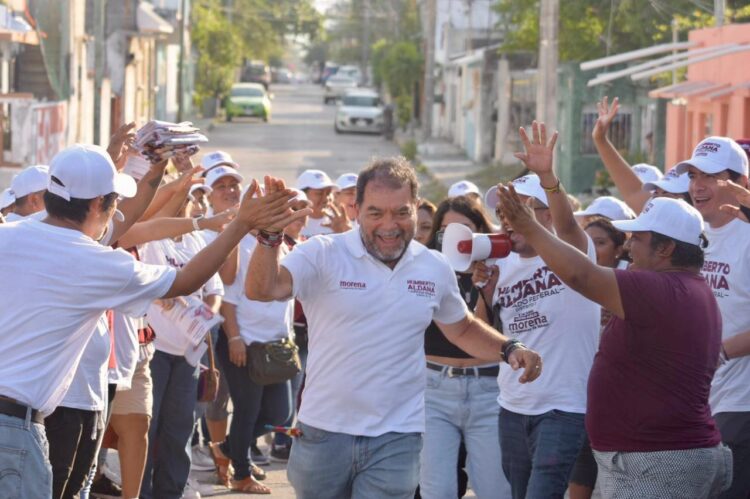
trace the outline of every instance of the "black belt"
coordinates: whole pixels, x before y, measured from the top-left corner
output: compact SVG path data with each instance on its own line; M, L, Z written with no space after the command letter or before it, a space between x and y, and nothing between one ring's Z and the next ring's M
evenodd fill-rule
M427 362L426 367L432 370L441 372L445 371L448 377L467 376L488 376L497 377L499 373L499 366L485 367L466 367L464 368L448 366Z
M28 406L16 402L9 398L0 396L0 414L3 414L25 420L29 409L31 412L31 421L35 423L42 424L44 423L44 418L38 410L29 408Z

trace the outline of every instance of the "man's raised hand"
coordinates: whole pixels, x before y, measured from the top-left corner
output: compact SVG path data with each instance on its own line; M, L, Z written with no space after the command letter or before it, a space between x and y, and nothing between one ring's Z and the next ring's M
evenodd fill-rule
M730 180L718 180L717 183L721 189L725 189L735 196L738 202L742 207L734 206L736 205L726 204L720 206L720 210L730 214L746 223L750 222L747 215L748 209L750 209L750 190L747 189Z
M264 180L266 193L262 193L257 181L253 180L241 202L236 219L245 224L248 230L258 229L273 233L280 232L293 221L312 213L310 207L294 211L290 201L297 195L294 191L287 188L282 180L267 175Z
M523 153L519 152L514 154L515 157L522 161L529 170L537 174L540 178L547 174L553 173L553 162L554 150L558 136L558 131L554 132L549 140L547 140L547 132L545 124L532 121L532 139L530 140L525 128L519 128L519 134L525 150Z

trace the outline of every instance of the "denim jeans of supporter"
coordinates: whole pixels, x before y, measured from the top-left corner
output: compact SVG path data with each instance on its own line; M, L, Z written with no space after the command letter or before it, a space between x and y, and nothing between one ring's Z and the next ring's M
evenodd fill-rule
M554 410L538 415L523 415L501 408L499 419L500 442L502 451L502 467L506 477L510 482L513 499L544 499L563 498L566 490L572 469L582 446L585 434L583 414Z
M0 414L0 482L0 497L4 499L46 499L52 496L52 470L48 458L48 443L43 425L31 422L29 413L25 419Z
M191 462L191 440L195 419L199 368L189 364L183 356L176 356L157 350L151 360L150 365L153 382L153 406L151 423L149 429L148 454L141 489L141 497L145 499L180 499L187 483Z
M745 499L750 497L750 412L724 412L713 415L722 436L722 442L730 448L732 452L734 474L731 487L721 495L721 499Z
M510 486L499 465L502 461L497 422L500 408L497 402L499 391L496 376L459 376L449 377L446 369L442 372L426 369L427 376L425 397L426 423L423 448L421 453L420 492L423 499L455 499L458 488L456 466L460 444L463 437L467 454L467 469L471 486L478 499L505 499L511 497Z
M303 433L293 444L287 470L287 475L298 499L413 499L418 482L419 474L419 456L422 446L422 435L418 433L388 433L375 437L358 436L325 431L299 422L298 426ZM456 474L455 461L451 473Z
M265 425L281 425L288 420L292 412L291 385L287 382L262 386L251 381L247 367L238 367L229 360L228 347L225 335L221 335L217 342L216 353L229 385L229 390L234 409L228 435L221 447L222 451L231 459L234 469L234 479L241 480L250 475L250 461L248 457L248 449L258 436L268 433Z
M598 483L602 496L611 499L681 499L685 498L696 499L716 498L724 490L728 489L732 481L732 452L727 446L721 444L716 447L680 450L672 450L653 452L601 452L594 450L594 456L597 462L599 471Z

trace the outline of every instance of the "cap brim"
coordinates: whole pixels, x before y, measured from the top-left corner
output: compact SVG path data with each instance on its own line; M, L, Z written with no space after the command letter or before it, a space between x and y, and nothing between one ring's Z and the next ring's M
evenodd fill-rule
M675 166L677 173L682 174L687 172L689 167L692 166L704 173L712 175L728 169L726 166L703 158L691 158L690 160L681 162Z
M683 189L679 186L677 181L670 181L661 179L663 180L654 181L643 184L643 191L650 191L654 190L658 188L667 192L671 194L683 194L688 192L687 188Z
M236 173L226 173L226 174L216 177L208 187L212 188L212 185L217 181L222 178L227 177L231 177L235 179L240 183L244 182L244 179L240 174Z
M357 184L355 183L346 183L348 184L338 185L339 184L334 185L334 189L337 190L345 190L351 188L356 187Z
M612 225L617 229L622 232L640 232L652 230L648 228L643 226L641 222L637 219L634 220L629 220L611 221Z
M129 175L122 173L117 173L114 179L114 192L115 192L122 197L126 198L130 198L134 197L137 191L137 185L134 179Z

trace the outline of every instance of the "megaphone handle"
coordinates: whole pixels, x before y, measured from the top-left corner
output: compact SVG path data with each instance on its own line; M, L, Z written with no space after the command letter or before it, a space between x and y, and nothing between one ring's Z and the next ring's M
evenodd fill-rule
M485 259L485 264L489 267L495 266L498 260L497 258L491 258L486 260ZM485 282L481 282L475 283L475 287L479 289L483 289L487 284L488 281L483 281Z

